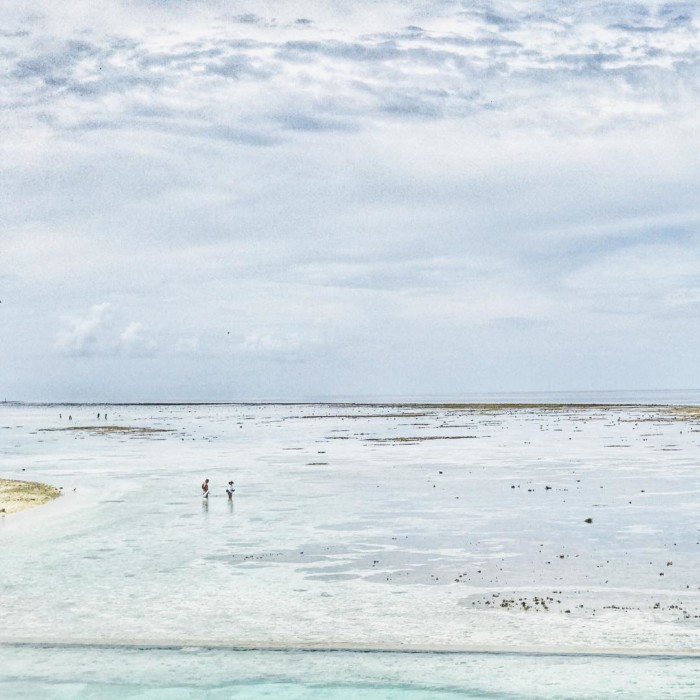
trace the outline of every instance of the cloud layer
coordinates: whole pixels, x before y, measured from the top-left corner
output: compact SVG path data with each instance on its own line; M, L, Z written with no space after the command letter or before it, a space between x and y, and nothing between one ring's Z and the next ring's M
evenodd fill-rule
M3 138L0 147L3 200L0 214L1 382L19 398L226 398L598 388L684 387L692 382L700 285L698 112L700 89L697 10L692 2L511 2L236 3L204 2L76 3L59 8L47 3L4 3L1 12ZM53 376L43 374L53 357Z
M489 121L494 131L507 126L571 132L593 131L665 120L671 115L692 115L697 92L697 34L694 3L560 3L435 3L429 12L420 11L420 3L380 3L370 6L359 2L351 15L322 16L318 21L305 17L269 15L223 13L217 4L163 3L149 14L145 5L132 17L117 3L103 17L61 7L60 15L9 11L3 38L8 71L4 75L5 105L24 126L69 131L139 130L148 133L266 147L292 139L295 132L355 132L402 120L464 119ZM110 27L110 16L117 16L115 27Z

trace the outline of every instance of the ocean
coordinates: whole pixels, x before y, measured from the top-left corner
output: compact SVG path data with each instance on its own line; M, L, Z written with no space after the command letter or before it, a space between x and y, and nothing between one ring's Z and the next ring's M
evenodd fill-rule
M0 477L45 482L62 488L63 496L50 504L0 519L0 697L95 698L277 697L282 698L502 698L697 697L700 668L700 471L697 467L700 411L675 404L698 405L690 391L682 396L583 398L578 406L557 405L576 399L528 397L516 408L491 397L492 405L362 404L0 405ZM200 483L210 478L211 497L202 499ZM231 503L224 492L230 478L237 488Z

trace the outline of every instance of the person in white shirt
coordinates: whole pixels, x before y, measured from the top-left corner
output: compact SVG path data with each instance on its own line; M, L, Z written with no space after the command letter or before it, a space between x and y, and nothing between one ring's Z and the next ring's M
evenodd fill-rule
M231 501L233 493L235 490L233 481L229 481L227 486L226 488L226 492L228 496L228 500Z

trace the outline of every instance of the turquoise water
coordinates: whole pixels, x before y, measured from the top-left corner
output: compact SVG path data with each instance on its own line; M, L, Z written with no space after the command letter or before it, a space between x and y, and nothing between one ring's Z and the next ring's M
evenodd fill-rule
M536 700L614 698L641 700L696 698L700 661L690 658L565 655L289 651L245 651L226 649L163 649L38 646L9 646L0 647L0 663L5 671L0 678L0 698L40 698L68 700L128 698L143 700L164 700L244 698L277 698L306 700L352 698L360 700L448 700L466 698Z

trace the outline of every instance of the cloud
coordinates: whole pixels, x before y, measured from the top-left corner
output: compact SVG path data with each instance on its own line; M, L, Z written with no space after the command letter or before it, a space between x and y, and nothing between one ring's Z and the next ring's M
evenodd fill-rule
M238 347L238 351L244 354L263 358L300 359L302 351L306 354L317 349L320 345L319 340L308 336L304 338L300 332L292 331L253 331L245 333Z
M156 345L155 341L147 337L142 324L138 322L132 322L119 334L117 347L119 351L129 355L148 356L152 355L156 349Z
M155 342L145 330L140 322L130 322L123 328L112 305L107 303L93 305L83 316L62 316L61 327L55 337L54 349L60 355L85 357L92 356L126 355L131 356L151 356L157 347Z
M113 2L110 10L122 18L116 31L107 33L89 14L76 13L72 35L62 36L47 16L31 23L10 12L6 23L30 34L28 39L10 34L9 71L4 77L5 105L21 121L42 119L54 129L139 128L199 137L220 138L262 146L283 143L291 134L366 129L373 124L408 119L470 119L487 112L541 129L566 128L573 131L613 128L640 109L643 121L654 122L669 112L691 109L697 94L698 55L693 4L687 3L632 5L625 3L599 4L563 15L544 2L539 13L512 3L478 3L470 10L460 10L457 4L441 3L416 26L402 22L417 12L410 2L400 14L392 3L380 3L377 10L384 22L402 24L371 33L361 31L371 14L360 4L336 26L325 19L272 21L252 12L229 16L217 14L207 2L180 9L180 21L145 31L138 22L123 19L123 5ZM600 110L601 99L618 99L622 90L628 106L624 113ZM186 129L183 123L194 117L199 122ZM268 125L264 134L252 126Z
M108 339L111 330L112 320L111 308L108 302L92 306L87 315L82 317L70 316L62 317L62 327L57 334L54 347L61 354L85 356L109 352L113 349Z
M307 132L339 131L344 132L348 132L357 131L358 125L348 120L343 120L326 117L315 116L312 114L305 114L290 109L288 112L280 114L277 119L285 128L296 131Z
M161 398L178 395L184 381L192 395L274 392L352 393L354 388L441 386L488 389L500 376L497 365L524 388L533 360L554 381L576 380L581 348L611 356L628 347L639 368L647 362L642 347L693 347L697 315L700 205L698 9L695 2L555 2L548 0L323 2L236 2L235 12L225 1L167 2L41 3L30 16L23 1L7 0L0 8L6 70L0 76L4 137L0 142L2 326L0 382L23 389L14 376L33 377L50 361L64 367L67 387L74 369L91 365L83 385L122 392L125 369L141 368ZM676 352L665 377L680 382L694 369ZM597 367L613 382L614 366Z

